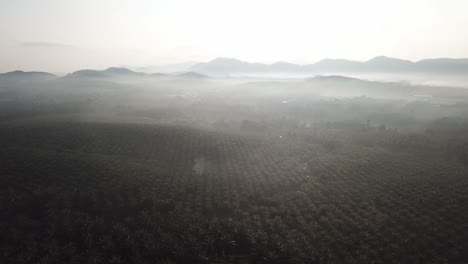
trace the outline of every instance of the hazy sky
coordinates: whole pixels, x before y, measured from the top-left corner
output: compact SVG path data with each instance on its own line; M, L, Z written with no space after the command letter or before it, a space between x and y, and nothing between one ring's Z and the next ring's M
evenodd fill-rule
M299 63L310 63L327 57L366 60L378 55L383 55L414 60L437 57L468 57L468 0L352 0L289 0L285 1L265 0L67 0L0 0L0 72L18 69L58 72L68 72L83 68L101 68L126 65L143 66L190 61L204 61L219 57L233 57L253 62L289 61Z

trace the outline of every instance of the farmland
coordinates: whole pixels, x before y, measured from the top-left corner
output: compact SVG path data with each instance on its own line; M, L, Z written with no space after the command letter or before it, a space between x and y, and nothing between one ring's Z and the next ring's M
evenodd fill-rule
M390 142L402 142L403 137L377 136L388 140L381 144L353 140L337 141L326 137L305 138L301 133L270 136L172 124L124 124L120 123L47 121L3 124L0 130L0 229L0 262L5 263L319 263L468 263L468 167L458 159L435 151L408 150L401 147L389 147Z

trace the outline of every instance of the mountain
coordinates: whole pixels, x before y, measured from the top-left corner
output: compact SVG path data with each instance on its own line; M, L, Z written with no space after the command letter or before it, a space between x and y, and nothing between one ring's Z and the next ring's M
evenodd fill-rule
M171 74L159 73L154 73L148 74L140 72L133 71L126 68L122 68L112 67L105 70L80 70L69 74L64 77L64 79L76 79L99 80L116 81L120 80L133 79L138 79L142 78L146 79L157 78L179 78L186 79L188 78L193 79L197 79L210 78L203 74L196 72L191 71L187 72Z
M344 60L337 60L325 59L315 64L305 65L301 65L285 62L277 62L272 64L252 63L242 61L232 58L218 58L205 63L199 63L190 68L193 71L209 74L221 74L244 73L276 72L309 72L326 71L339 69L342 70L351 68L360 62L355 62Z
M415 63L419 69L426 71L424 72L443 73L464 74L468 74L468 59L464 58L459 59L441 58L435 59L427 59L421 60Z
M328 59L328 58L320 61L314 64L304 65L303 68L305 71L320 72L340 72L353 71L362 68L362 62L348 60L342 59Z
M5 73L0 73L0 80L5 81L3 80L10 81L42 81L49 80L57 78L57 76L53 74L45 72L38 72L34 71L28 72L17 70L18 71L14 71Z
M122 68L112 67L105 70L90 70L88 69L76 71L65 76L65 78L87 78L91 79L112 78L116 78L142 77L147 76L147 74L133 71L126 68Z
M301 66L296 64L285 62L277 62L270 65L268 65L268 70L275 72L293 72L300 71L302 70Z
M144 78L151 78L175 76L183 78L209 78L208 76L216 76L234 74L277 73L298 73L336 75L351 73L387 73L410 74L433 74L462 75L468 74L468 58L453 59L447 58L426 59L414 62L407 60L400 59L383 56L378 56L366 61L357 61L342 59L324 59L313 64L300 65L286 62L277 62L272 64L256 63L251 63L232 58L217 58L209 62L201 63L173 64L175 70L178 66L189 69L181 71L172 71L179 74L151 73L138 72L127 68L117 67L113 67L103 70L95 70L87 69L76 71L67 75L63 78L68 79L72 78L77 79L99 79L103 80L107 79ZM41 81L57 79L56 75L45 72L25 72L20 70L4 73L0 73L0 80L4 83L10 84L15 82L36 81Z
M382 56L378 56L374 58L365 62L364 62L366 71L393 72L409 71L413 70L414 63L412 61L393 58Z
M189 71L191 67L199 63L197 62L186 62L182 63L170 64L167 65L153 66L137 67L131 68L138 72L151 73L156 73L154 72L161 73L165 73L184 72Z
M279 62L271 64L255 63L251 63L231 58L217 58L209 62L196 64L191 67L192 71L208 74L256 73L263 72L304 72L320 74L321 73L411 73L432 74L436 73L451 74L468 74L468 59L427 59L415 62L411 61L383 56L378 56L364 62L341 59L325 59L313 64L300 65L284 62Z
M258 63L250 63L242 61L232 58L217 58L207 63L199 63L191 67L191 70L194 71L204 73L224 73L228 74L231 73L254 72L267 72L270 65Z

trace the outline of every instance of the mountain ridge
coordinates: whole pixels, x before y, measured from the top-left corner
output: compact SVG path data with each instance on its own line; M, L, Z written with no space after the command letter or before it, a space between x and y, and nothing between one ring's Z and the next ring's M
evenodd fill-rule
M424 59L417 61L413 61L383 56L377 56L367 61L359 61L343 59L337 59L327 58L311 64L296 64L283 61L279 61L271 64L250 62L243 61L235 58L229 58L219 57L207 62L198 63L187 68L182 71L177 71L170 74L157 72L151 73L141 72L121 67L111 67L104 70L84 69L72 72L61 78L95 78L126 77L149 77L174 76L184 73L192 72L204 75L226 75L238 73L255 73L282 72L299 73L330 74L363 73L407 73L411 74L415 73L446 74L468 74L468 58L442 58ZM0 73L0 78L13 80L23 78L48 80L59 77L48 72L32 71L28 72L19 70L4 73Z
M220 57L211 61L197 64L191 67L191 70L203 73L236 73L271 72L327 72L327 71L340 73L347 72L375 72L388 73L397 72L420 73L468 73L468 58L445 58L425 59L413 62L413 61L383 56L378 56L366 61L356 61L344 59L333 59L327 58L312 64L303 64L303 65L286 62L277 62L272 64L256 63L251 63L232 58L226 58Z
M35 80L33 81L42 80L47 80L57 78L57 76L53 74L47 72L35 71L30 71L14 70L16 71L12 71L4 73L0 73L0 79L13 80Z

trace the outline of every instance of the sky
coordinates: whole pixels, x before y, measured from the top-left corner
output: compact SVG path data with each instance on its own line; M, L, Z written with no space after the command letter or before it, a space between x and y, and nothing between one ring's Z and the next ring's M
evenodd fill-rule
M325 58L340 58L364 61L380 55L413 60L441 57L459 58L468 56L468 1L464 0L300 0L279 1L275 0L0 0L0 72L15 70L35 70L64 73L86 68L101 69L113 66L131 66L136 67L160 65L190 61L206 61L219 57L237 58L245 61L270 63L278 61L285 61L302 64L315 62Z

